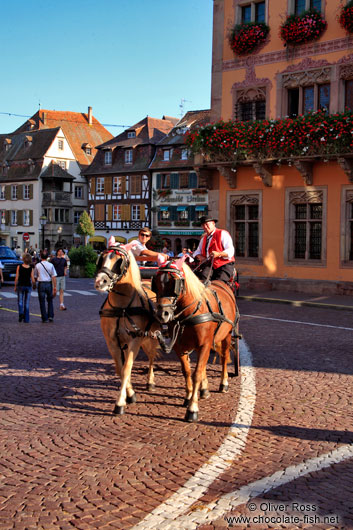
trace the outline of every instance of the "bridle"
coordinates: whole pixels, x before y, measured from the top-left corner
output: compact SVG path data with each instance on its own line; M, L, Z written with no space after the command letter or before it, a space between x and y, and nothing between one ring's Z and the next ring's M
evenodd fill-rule
M167 304L161 304L163 308L171 308L174 312L176 308L178 299L185 291L185 279L182 271L168 263L166 265L161 267L157 272L157 276L170 275L174 278L174 288L173 292L171 296L162 296L165 298L170 302ZM156 278L154 277L151 282L151 291L157 292Z
M110 247L98 258L96 268L97 266L97 274L103 273L109 278L110 282L108 288L109 292L113 290L115 284L120 281L123 276L126 275L130 262L129 256L127 251L121 246L117 245L118 246ZM101 266L109 254L110 260L115 256L119 257L122 261L120 265L120 269L118 272L118 266L119 260L116 261L111 269L106 266Z

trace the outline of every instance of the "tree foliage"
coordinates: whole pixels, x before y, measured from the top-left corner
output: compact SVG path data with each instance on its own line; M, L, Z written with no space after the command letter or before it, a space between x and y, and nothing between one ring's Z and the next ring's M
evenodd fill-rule
M79 220L77 228L77 233L86 237L87 236L93 236L95 232L94 225L87 211L83 211L83 212L80 217Z

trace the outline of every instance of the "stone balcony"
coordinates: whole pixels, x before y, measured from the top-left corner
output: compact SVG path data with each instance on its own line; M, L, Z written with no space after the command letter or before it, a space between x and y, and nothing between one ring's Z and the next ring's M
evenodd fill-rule
M72 197L71 199L72 194L68 192L58 191L51 191L47 192L43 192L42 207L53 206L68 206L68 207L72 206Z

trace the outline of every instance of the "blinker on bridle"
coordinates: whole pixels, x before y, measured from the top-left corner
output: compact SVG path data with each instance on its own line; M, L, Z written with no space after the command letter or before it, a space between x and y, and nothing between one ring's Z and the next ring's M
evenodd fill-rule
M166 274L168 276L170 273L174 279L174 289L172 295L164 297L172 300L170 304L163 304L163 307L171 307L175 309L177 301L180 295L184 292L185 286L185 280L183 276L183 272L176 268L170 266L166 266L157 272L157 275L162 275ZM151 283L151 290L157 293L156 277L153 277ZM174 278L176 274L177 278Z
M107 250L103 252L103 256L98 258L97 266L98 270L97 273L103 273L107 275L110 280L108 291L111 291L116 283L126 274L130 263L128 252L122 247L119 245L116 247L109 247ZM118 264L119 260L116 261L111 269L105 266L103 267L101 266L109 253L112 259L113 254L120 258L121 258L122 262L120 267L120 271L118 271Z

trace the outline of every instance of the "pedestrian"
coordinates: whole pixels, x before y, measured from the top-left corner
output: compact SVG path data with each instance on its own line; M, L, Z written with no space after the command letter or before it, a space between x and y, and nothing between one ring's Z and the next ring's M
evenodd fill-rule
M191 251L187 248L185 247L181 250L183 251L179 253L177 257L181 257L186 256L185 261L188 264L194 262L194 260L191 255Z
M53 298L56 296L56 276L57 274L53 265L47 261L48 257L48 253L45 251L41 251L40 255L41 261L35 265L34 274L35 281L38 281L38 296L42 320L43 323L52 322L54 318Z
M234 246L231 236L228 231L216 228L217 219L202 216L200 221L205 233L201 238L199 245L192 256L205 264L196 273L201 281L218 279L227 282L233 277L235 261L234 256Z
M138 240L134 240L130 243L135 243L131 250L135 258L138 262L152 261L153 262L157 260L160 253L153 251L148 249L146 245L152 234L151 230L148 228L144 228L139 231ZM166 254L161 254L167 259L170 257ZM140 264L143 265L143 263Z
M32 263L32 258L30 254L24 253L22 257L23 264L17 266L15 281L14 286L14 291L17 292L18 302L19 322L29 323L29 308L32 289L32 285L34 284L34 273Z
M56 284L57 290L59 293L60 310L66 310L66 306L64 304L64 293L66 285L67 263L64 252L62 248L58 248L56 252L56 256L51 259L51 263L52 263L56 271L57 275Z
M4 281L3 273L2 270L4 267L1 261L0 262L0 289L2 285L2 284Z

